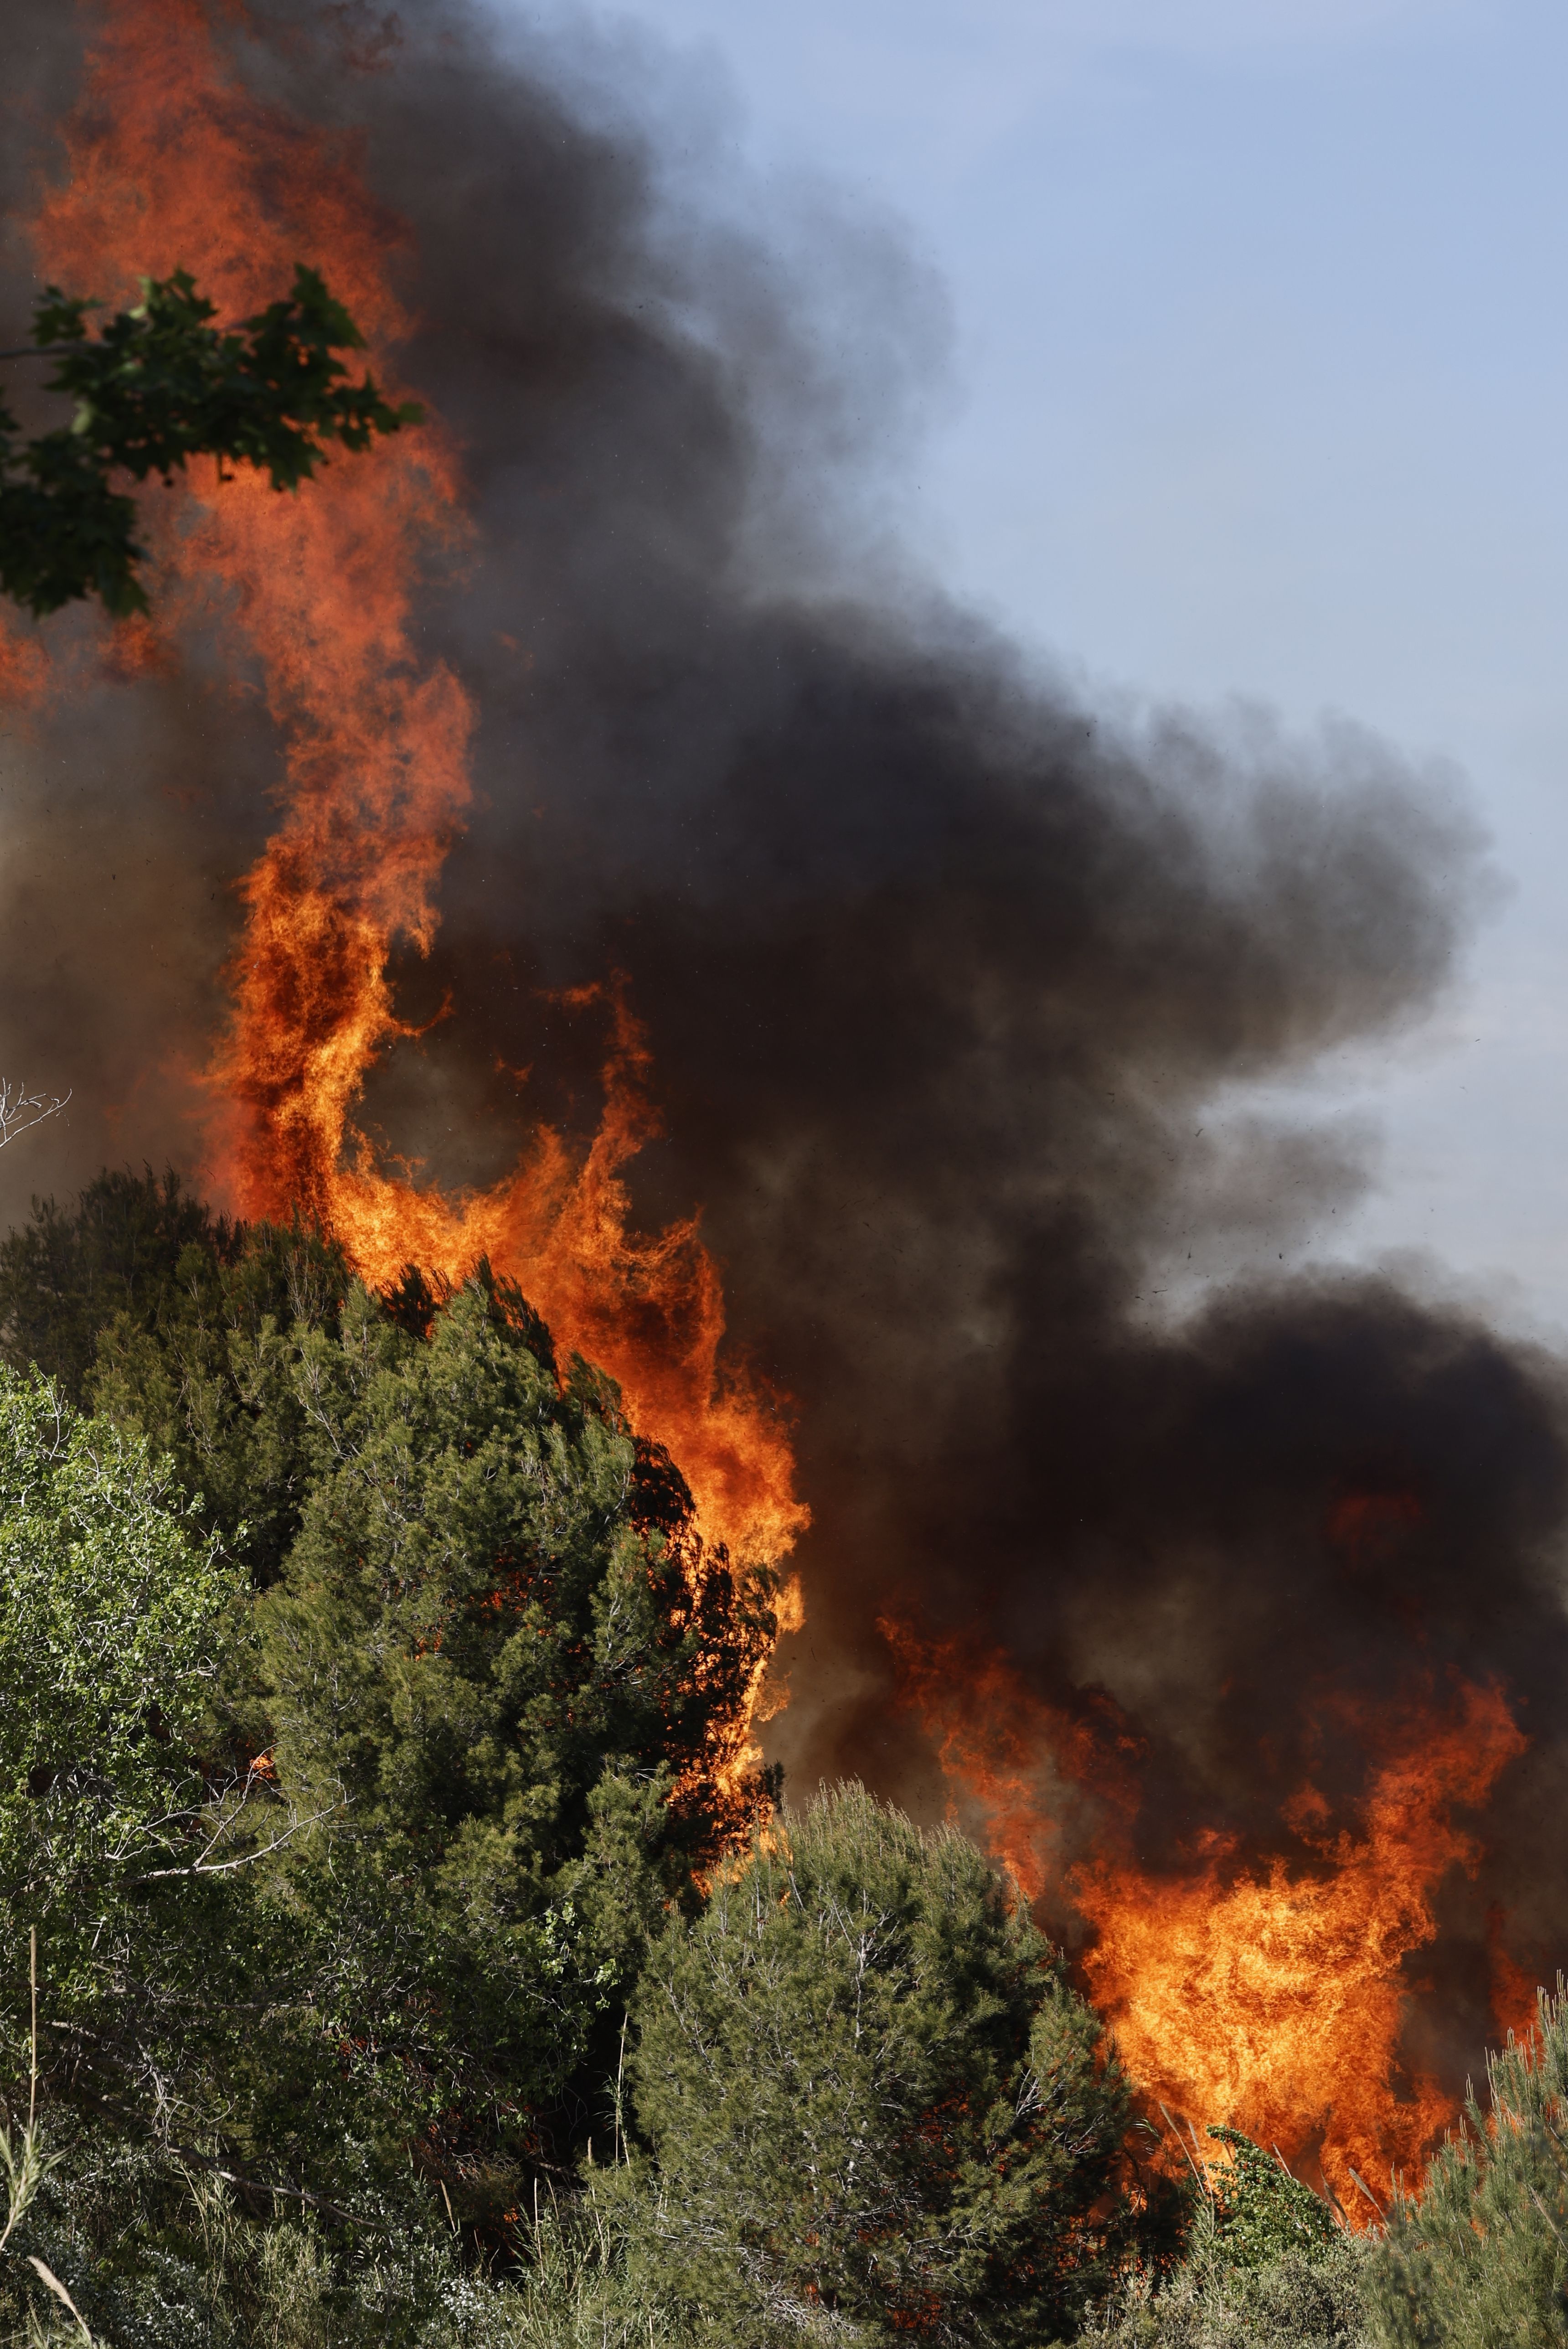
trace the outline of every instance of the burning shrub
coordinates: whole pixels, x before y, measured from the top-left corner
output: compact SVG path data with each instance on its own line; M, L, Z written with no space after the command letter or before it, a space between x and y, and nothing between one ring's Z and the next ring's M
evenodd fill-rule
M926 1834L853 1785L789 1816L719 1882L699 1920L675 1920L655 1951L635 2002L634 2107L656 2164L637 2187L645 2237L661 2270L677 2272L706 2338L725 2342L779 2335L1034 2344L1055 2338L1099 2292L1134 2221L1116 2176L1129 2116L1128 2090L1091 2011L1066 1986L1058 1961L985 1857L954 1833Z
M1464 2124L1429 2165L1420 2195L1399 2198L1368 2282L1373 2330L1386 2349L1488 2349L1503 2341L1521 2349L1556 2349L1568 2341L1568 1998L1560 1977L1557 1997L1540 1992L1537 2025L1528 2038L1491 2057L1487 2068L1488 2107L1469 2095Z

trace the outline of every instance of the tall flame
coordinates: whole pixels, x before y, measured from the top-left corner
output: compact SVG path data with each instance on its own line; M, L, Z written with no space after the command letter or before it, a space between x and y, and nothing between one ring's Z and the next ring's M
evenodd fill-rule
M1136 1800L1135 1743L1119 1724L1084 1726L1037 1700L1002 1657L965 1655L955 1641L928 1642L889 1622L904 1700L919 1712L960 1805L1031 1899L1074 1909L1096 1934L1079 1961L1087 1989L1115 2033L1129 2072L1145 2095L1201 2124L1227 2123L1325 2176L1346 2209L1369 2214L1353 2172L1387 2188L1391 2174L1411 2175L1457 2113L1457 2100L1433 2078L1407 2073L1399 2060L1409 2001L1405 1961L1436 1937L1435 1893L1453 1868L1474 1870L1480 1850L1452 1813L1480 1806L1525 1741L1498 1690L1463 1686L1448 1718L1417 1707L1376 1764L1356 1831L1326 1832L1327 1805L1307 1785L1286 1806L1285 1822L1303 1849L1304 1865L1240 1859L1233 1840L1211 1837L1181 1873L1156 1873L1124 1855ZM1058 1808L1087 1784L1100 1813L1098 1857L1074 1866L1065 1857ZM1507 1959L1496 1967L1501 2023L1512 2023L1522 2001Z
M461 550L468 533L458 452L436 423L335 467L300 497L279 496L246 469L209 496L188 486L154 518L160 629L216 617L258 666L268 708L286 744L284 820L243 885L244 935L231 968L234 1016L208 1071L210 1187L246 1216L315 1215L339 1236L366 1279L383 1284L411 1262L457 1279L482 1255L522 1285L565 1347L586 1353L616 1378L638 1430L668 1444L690 1481L703 1532L744 1559L783 1557L804 1524L788 1437L768 1399L720 1361L726 1318L718 1272L692 1222L648 1240L630 1230L624 1167L655 1129L644 1039L615 994L603 1124L583 1159L545 1131L515 1173L490 1192L451 1198L378 1167L353 1117L367 1073L387 1042L402 1034L388 971L395 945L430 946L441 864L469 802L469 698L445 665L421 662L410 634L411 593L431 554ZM366 335L378 375L413 324L387 274L407 234L367 193L352 144L287 118L243 88L220 50L206 0L109 0L65 138L70 177L41 204L34 236L46 274L119 300L142 274L188 268L226 316L251 313L289 284L297 259L317 264Z

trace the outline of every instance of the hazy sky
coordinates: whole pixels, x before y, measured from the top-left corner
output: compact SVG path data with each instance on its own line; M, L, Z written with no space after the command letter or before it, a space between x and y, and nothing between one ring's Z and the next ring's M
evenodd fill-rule
M1381 1185L1352 1235L1357 1247L1426 1247L1524 1317L1568 1330L1568 10L1553 0L645 0L624 14L677 44L697 77L732 92L738 139L764 168L823 170L901 219L948 285L954 379L912 481L922 535L954 584L1094 689L1217 705L1235 695L1266 703L1295 725L1347 713L1418 758L1456 762L1469 776L1511 893L1478 942L1467 981L1430 1030L1324 1072L1324 1098L1369 1109L1385 1133Z

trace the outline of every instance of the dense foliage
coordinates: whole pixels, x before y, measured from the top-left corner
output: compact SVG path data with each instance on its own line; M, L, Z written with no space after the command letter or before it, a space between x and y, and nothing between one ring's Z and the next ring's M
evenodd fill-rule
M100 2208L93 2251L100 2302L129 2251L168 2232L170 2174L131 2155L232 2170L253 2216L286 2206L417 2232L432 2216L468 2252L506 2255L537 2184L570 2189L577 2155L608 2112L626 2004L648 1930L700 1899L699 1885L767 1801L738 1757L746 1689L773 1635L772 1576L703 1549L679 1473L626 1431L614 1389L580 1361L559 1369L546 1331L516 1293L483 1272L453 1294L408 1279L389 1300L368 1295L320 1238L216 1223L170 1184L106 1177L69 1216L46 1207L0 1252L0 1306L12 1354L43 1356L58 1382L10 1371L0 1401L0 1935L9 1957L5 2013L15 2076L26 2013L16 1953L43 1927L45 2086L79 2158L72 2224ZM108 2176L139 2182L136 2226L94 2187ZM186 1502L164 1451L198 1494Z
M1504 2342L1512 2349L1558 2349L1568 2341L1568 1997L1560 1978L1557 1996L1541 1993L1536 2030L1522 2044L1511 2042L1488 2065L1486 2105L1470 2096L1464 2127L1429 2166L1422 2191L1396 2206L1384 2253L1373 2270L1370 2302L1378 2340L1387 2349L1488 2349Z
M0 1244L0 2343L94 2339L144 2349L765 2349L784 2341L1120 2349L1568 2349L1568 1999L1543 2001L1537 2038L1498 2057L1465 2128L1381 2234L1355 2235L1273 2155L1226 2128L1206 2165L1150 2149L1111 2046L1006 1883L961 1837L924 1833L854 1786L791 1810L745 1761L746 1694L773 1638L775 1577L704 1548L677 1467L627 1430L614 1387L579 1360L562 1365L537 1315L484 1267L455 1291L414 1273L375 1296L320 1233L233 1226L164 1181L119 1174ZM40 1935L36 2030L26 1951Z
M1035 2342L1057 2335L1093 2298L1135 2231L1133 2209L1118 2175L1130 2119L1129 2091L1092 2013L1064 1982L1059 1962L981 1855L954 1833L926 1835L853 1786L787 1816L719 1880L697 1919L674 1918L652 1952L635 2002L635 2109L657 2165L648 2227L714 2339L815 2333L819 2319L847 2322L867 2344L912 2331L936 2342Z
M196 456L251 464L267 474L273 490L294 490L325 460L326 442L356 451L420 419L416 404L389 405L370 376L352 384L338 351L363 347L363 336L315 271L300 264L291 294L232 331L214 329L215 309L184 272L142 282L142 301L88 336L86 316L97 305L48 287L36 308L32 348L56 361L46 388L75 400L72 421L19 443L16 418L0 402L0 589L41 617L72 600L94 595L119 617L148 607L135 571L145 552L135 541L136 505L113 479L169 481Z

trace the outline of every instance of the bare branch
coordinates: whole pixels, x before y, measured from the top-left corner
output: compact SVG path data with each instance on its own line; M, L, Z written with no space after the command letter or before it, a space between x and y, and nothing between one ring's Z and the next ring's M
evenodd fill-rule
M263 1859L281 1849L300 1832L335 1815L343 1805L333 1805L324 1810L294 1821L282 1833L263 1846L226 1861L208 1865L203 1858L183 1867L160 1868L125 1880L129 1887L137 1888L155 1881L227 1873Z
M28 1095L21 1085L0 1080L0 1147L45 1119L62 1111L73 1097L69 1090L65 1096Z

